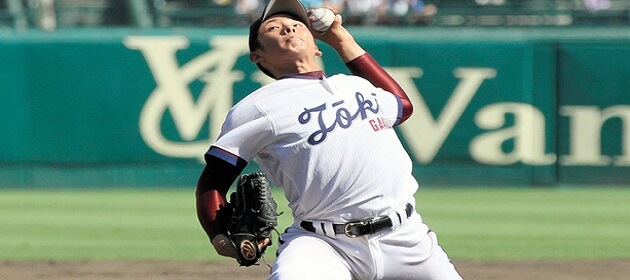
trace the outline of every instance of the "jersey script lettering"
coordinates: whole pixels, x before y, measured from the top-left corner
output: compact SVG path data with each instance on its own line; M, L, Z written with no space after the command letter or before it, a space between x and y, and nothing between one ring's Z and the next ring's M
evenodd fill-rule
M370 94L374 97L374 101L365 98L360 92L356 92L355 97L357 105L356 112L352 113L349 109L341 105L346 102L343 100L333 103L332 104L332 108L336 108L334 121L328 125L324 118L328 108L327 104L325 103L312 108L305 108L303 112L298 117L298 121L302 124L309 123L312 119L316 118L319 125L319 129L312 133L307 140L309 144L314 145L322 143L326 138L329 132L331 132L338 126L341 128L345 129L351 126L354 120L359 117L363 120L366 119L369 111L375 114L379 112L379 108L375 93Z

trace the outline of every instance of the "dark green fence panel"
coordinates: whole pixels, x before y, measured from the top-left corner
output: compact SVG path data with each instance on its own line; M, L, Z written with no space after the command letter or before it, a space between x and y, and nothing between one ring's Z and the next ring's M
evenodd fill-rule
M422 184L449 185L553 185L567 183L630 183L629 105L630 37L623 29L412 29L355 28L355 37L405 88L415 105L415 115L397 130L414 161L414 173ZM202 167L201 156L218 133L223 118L233 104L268 81L247 58L246 29L227 29L203 30L63 30L52 33L36 32L0 34L0 188L22 187L193 186ZM331 48L321 44L323 66L329 74L348 71Z
M578 183L628 183L630 177L630 44L622 42L601 42L596 44L588 43L569 43L561 45L558 91L562 106L560 109L561 121L558 128L559 138L560 167L559 180L563 182Z

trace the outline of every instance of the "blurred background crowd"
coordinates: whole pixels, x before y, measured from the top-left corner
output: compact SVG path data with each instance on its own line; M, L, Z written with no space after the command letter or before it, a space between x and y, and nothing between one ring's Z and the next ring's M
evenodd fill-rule
M527 26L630 25L630 0L302 0L307 9L330 5L343 14L345 25L429 26ZM0 0L0 29L20 29L38 28L46 30L54 30L60 28L93 27L124 27L143 28L178 27L247 26L254 18L259 16L267 0Z

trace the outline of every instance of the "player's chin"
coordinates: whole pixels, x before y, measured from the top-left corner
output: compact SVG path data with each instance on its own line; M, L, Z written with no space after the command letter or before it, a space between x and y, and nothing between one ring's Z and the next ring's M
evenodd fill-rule
M298 50L306 48L307 44L307 43L305 40L297 38L293 39L287 40L286 46L291 49L298 49Z
M283 57L287 59L298 58L303 55L304 52L308 50L306 44L302 43L296 43L294 44L287 44L286 49L285 48Z

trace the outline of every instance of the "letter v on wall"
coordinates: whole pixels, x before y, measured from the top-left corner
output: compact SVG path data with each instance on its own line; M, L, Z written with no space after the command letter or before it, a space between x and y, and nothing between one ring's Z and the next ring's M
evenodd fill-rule
M431 162L442 146L445 140L478 90L484 80L496 77L496 70L491 68L456 68L454 72L455 77L460 79L451 96L448 100L437 119L434 119L425 100L423 98L412 78L422 77L422 70L419 68L414 68L397 67L386 69L400 84L407 93L414 106L414 114L400 128L402 133L410 148L412 155L416 158L418 162L425 163ZM421 129L424 133L418 133Z

